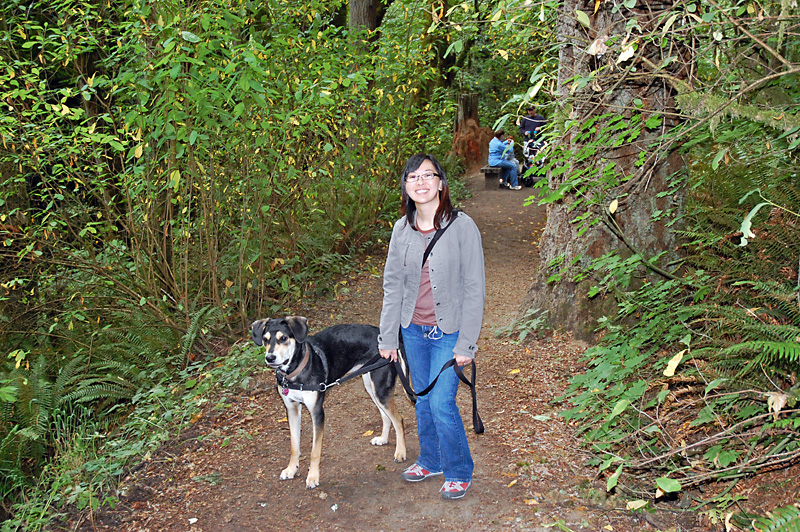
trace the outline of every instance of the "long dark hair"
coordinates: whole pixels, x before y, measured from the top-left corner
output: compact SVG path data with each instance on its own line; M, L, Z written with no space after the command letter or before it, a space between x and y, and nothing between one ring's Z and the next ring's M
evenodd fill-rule
M416 171L425 160L429 160L434 166L436 172L440 177L442 188L438 193L439 197L439 205L434 216L434 228L439 229L442 225L443 220L449 220L453 213L454 208L451 201L449 193L449 188L446 175L444 170L434 155L419 153L409 158L404 169L400 184L402 197L401 208L401 215L406 216L406 223L410 224L413 229L417 230L415 223L416 204L409 196L406 190L406 179L409 173Z

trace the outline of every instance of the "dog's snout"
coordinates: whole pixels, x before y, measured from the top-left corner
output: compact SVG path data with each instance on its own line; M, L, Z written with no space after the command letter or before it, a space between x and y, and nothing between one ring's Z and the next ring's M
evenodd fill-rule
M271 352L267 352L265 356L265 359L266 363L270 364L275 362L276 358L275 354Z

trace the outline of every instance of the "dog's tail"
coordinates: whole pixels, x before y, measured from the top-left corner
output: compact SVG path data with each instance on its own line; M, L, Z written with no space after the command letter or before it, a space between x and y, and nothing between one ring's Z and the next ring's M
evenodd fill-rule
M400 339L400 345L398 351L398 371L402 371L404 375L398 375L400 378L406 395L412 404L416 404L416 396L410 386L410 375L408 363L405 352L401 334Z

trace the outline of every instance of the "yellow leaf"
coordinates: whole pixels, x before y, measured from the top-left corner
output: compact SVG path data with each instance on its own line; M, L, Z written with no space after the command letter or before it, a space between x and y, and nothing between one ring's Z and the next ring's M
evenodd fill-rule
M500 18L502 15L502 9L500 10L498 10L493 17L492 16L491 22L497 22Z
M647 505L648 501L640 500L636 500L632 501L628 501L626 505L627 509L630 510L636 510L641 508Z
M144 145L140 144L136 147L134 154L135 158L137 158L137 159L141 157L143 153L143 146Z
M539 502L534 499L524 499L524 503L527 505L534 505L539 504L537 503Z
M598 10L601 3L601 0L596 0L595 4L594 13L595 14L596 14Z
M689 349L683 349L672 358L668 363L663 373L664 376L670 377L674 376L676 368L682 360L684 354Z
M633 57L635 53L634 43L629 43L622 51L616 62L618 64L626 61Z
M87 85L90 87L92 87L96 73L87 79Z
M513 369L508 373L512 375L520 373L521 370L519 369Z
M772 411L774 420L777 421L779 412L787 405L789 398L788 394L774 392L768 394L768 408Z
M363 436L371 436L375 433L374 432L373 430L369 430L364 433L363 432Z
M282 418L277 420L276 421L280 423L281 422L288 422L288 418L286 417Z
M70 112L70 108L64 104L63 103L60 112L60 114L63 116L69 113Z
M515 485L518 481L518 479L516 479L512 481L506 486L509 488Z
M618 208L618 200L616 199L614 199L609 206L609 212L612 214L614 214Z
M613 531L614 530L612 526L610 525L605 525L607 526L603 527L603 530Z
M657 488L656 493L656 498L659 498L663 496L664 494L664 492L659 488Z
M508 52L505 50L498 49L497 52L504 60L508 60Z

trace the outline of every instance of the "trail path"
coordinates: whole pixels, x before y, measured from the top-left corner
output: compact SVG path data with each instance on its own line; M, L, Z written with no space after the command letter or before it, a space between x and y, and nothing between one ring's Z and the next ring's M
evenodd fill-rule
M483 235L487 280L487 304L478 360L479 407L487 432L476 436L471 430L471 402L466 387L461 388L458 399L476 466L473 485L465 500L444 502L438 495L439 478L412 485L401 481L399 474L418 453L413 405L396 389L409 443L409 460L403 464L393 463L394 432L387 447L370 446L371 431L380 431L380 418L358 379L328 393L320 486L312 491L305 488L310 442L310 421L304 411L301 467L295 480L279 481L279 473L289 459L289 435L283 407L275 392L273 375L263 370L245 391L227 396L228 407L220 411L209 407L203 418L124 480L120 506L97 514L92 521L72 525L84 530L226 532L251 531L396 531L417 532L445 530L485 531L506 530L541 532L556 530L631 532L642 530L705 530L680 513L632 514L624 509L625 503L604 496L604 481L593 481L594 470L583 465L586 459L570 427L555 415L560 406L550 402L564 392L569 377L580 368L579 355L586 348L558 334L518 346L494 332L512 321L529 285L545 214L543 208L522 206L531 189L516 192L485 187L482 175L473 173L466 181L474 195L460 207L474 218ZM381 303L381 276L366 274L349 280L337 297L313 308L292 310L308 316L312 332L336 323L359 322L377 324ZM382 272L382 258L375 257L375 272Z

